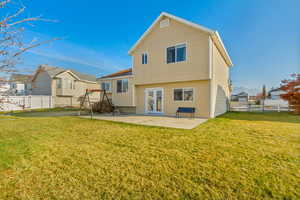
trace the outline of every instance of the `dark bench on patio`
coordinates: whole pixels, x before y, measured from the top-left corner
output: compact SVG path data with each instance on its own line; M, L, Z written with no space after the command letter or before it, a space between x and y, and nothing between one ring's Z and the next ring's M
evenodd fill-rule
M179 114L182 113L191 113L191 115L194 119L195 109L194 107L178 107L178 108L176 112L176 117L179 117Z

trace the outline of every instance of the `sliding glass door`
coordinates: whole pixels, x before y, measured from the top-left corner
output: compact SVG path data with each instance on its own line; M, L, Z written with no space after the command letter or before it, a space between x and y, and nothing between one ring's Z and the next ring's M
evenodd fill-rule
M145 112L151 114L151 113L156 114L154 113L160 114L158 113L163 113L163 89L161 88L147 88L145 91Z

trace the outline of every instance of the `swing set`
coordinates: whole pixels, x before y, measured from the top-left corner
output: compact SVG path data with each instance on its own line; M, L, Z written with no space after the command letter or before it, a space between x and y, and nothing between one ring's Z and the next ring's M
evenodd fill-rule
M102 112L103 108L104 108L105 100L107 101L109 106L112 111L113 114L117 111L115 107L112 103L110 99L108 97L106 90L98 89L86 89L85 95L80 103L80 109L78 115L80 116L82 111L83 111L86 104L88 104L91 116L91 120L93 117L93 113L94 115L93 108L93 104L92 104L90 96L92 93L99 92L100 96L100 107L98 111L101 112ZM103 93L102 97L101 98L101 93Z

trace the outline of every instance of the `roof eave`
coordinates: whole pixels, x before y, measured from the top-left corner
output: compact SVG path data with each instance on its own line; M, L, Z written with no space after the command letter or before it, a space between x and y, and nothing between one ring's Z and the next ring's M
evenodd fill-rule
M53 77L57 77L57 76L62 74L65 73L69 73L76 78L76 79L81 80L79 77L70 70L67 70L60 72L53 76Z
M123 78L130 78L135 76L133 75L124 75L122 76L107 77L103 77L97 78L97 81L102 80L111 80Z
M214 39L213 35L214 36L216 37L216 38L214 42L219 43L220 47L221 47L220 51L224 54L224 58L226 62L229 67L232 67L233 65L232 61L228 53L222 40L218 32L219 31L215 31L211 34L212 36L213 41Z

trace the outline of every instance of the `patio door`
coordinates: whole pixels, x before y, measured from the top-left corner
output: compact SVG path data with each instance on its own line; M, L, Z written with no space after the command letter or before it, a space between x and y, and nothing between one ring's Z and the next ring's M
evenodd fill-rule
M145 89L145 112L151 114L159 114L163 113L163 89L161 88L149 88Z

